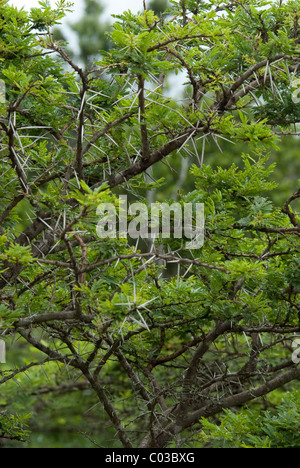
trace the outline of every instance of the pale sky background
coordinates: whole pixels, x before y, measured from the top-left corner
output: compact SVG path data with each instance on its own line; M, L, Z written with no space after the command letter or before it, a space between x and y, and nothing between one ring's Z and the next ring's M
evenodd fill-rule
M119 14L123 12L130 9L131 11L136 12L143 9L143 0L102 0L102 4L106 6L105 17L108 17L112 14ZM38 0L10 0L10 3L16 6L21 7L23 6L27 9L38 6ZM68 15L68 20L76 19L78 15L82 10L82 0L70 0L74 5L74 13ZM56 0L50 0L51 5L55 6Z
M131 10L134 14L138 11L143 11L143 0L101 0L105 10L103 16L103 20L109 19L112 14L120 14L127 10ZM81 16L83 9L83 0L69 0L74 4L73 9L73 13L67 14L67 15L64 21L64 26L67 38L75 50L77 46L76 36L65 23L74 22ZM186 74L183 72L178 75L170 75L169 79L170 91L166 91L166 94L170 93L171 96L175 89L179 95L179 85L185 81ZM9 3L20 8L23 7L28 10L33 7L39 7L39 0L9 0ZM50 0L51 5L55 8L56 0Z
M140 10L143 10L143 0L101 0L102 5L105 7L105 10L102 17L104 21L109 20L112 14L120 14L127 10L131 10L134 14L135 13ZM75 50L77 46L77 41L75 33L67 26L70 21L71 23L76 22L81 15L83 11L83 0L68 0L74 4L72 13L68 13L62 23L64 27L66 34L67 39L72 45ZM39 0L9 0L9 3L19 8L23 7L28 10L34 7L39 7ZM56 0L50 0L51 5L55 8ZM111 18L111 22L113 22L113 18Z

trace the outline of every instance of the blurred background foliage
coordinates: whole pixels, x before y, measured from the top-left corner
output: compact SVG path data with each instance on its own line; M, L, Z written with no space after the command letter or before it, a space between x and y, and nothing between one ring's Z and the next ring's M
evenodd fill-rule
M110 46L110 42L107 34L110 30L112 22L103 18L105 10L105 4L100 0L84 0L84 5L83 16L75 22L67 22L70 29L75 35L75 43L70 43L70 39L63 28L56 28L54 36L57 40L61 40L68 43L68 51L69 55L86 66L97 59L100 50L109 50ZM154 11L157 15L161 15L166 11L168 4L168 0L151 0L148 4L148 8ZM126 9L125 4L123 9Z

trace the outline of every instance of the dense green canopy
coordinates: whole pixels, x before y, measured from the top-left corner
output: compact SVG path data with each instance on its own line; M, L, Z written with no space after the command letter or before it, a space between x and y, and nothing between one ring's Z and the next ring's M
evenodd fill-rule
M0 439L4 446L42 446L169 447L238 446L300 446L299 432L292 427L300 412L299 383L300 369L293 356L293 343L300 333L299 184L295 168L299 168L298 143L299 104L296 99L300 60L299 24L300 2L193 0L173 1L168 13L160 17L146 9L135 16L129 11L117 17L110 35L111 47L85 68L67 53L65 45L54 39L51 32L72 6L63 0L52 10L46 0L28 13L0 0L0 77L7 91L0 104L0 334L7 346L7 365L0 364ZM205 203L205 242L202 249L186 250L184 239L157 239L155 243L97 237L97 206L102 203L116 203L119 194L129 195L130 200L148 202L151 191L169 203ZM185 76L180 100L166 91L169 77L180 72ZM285 421L280 405L283 401L291 420ZM272 162L280 157L283 176ZM282 147L283 136L295 137ZM279 432L284 424L288 431L282 439Z

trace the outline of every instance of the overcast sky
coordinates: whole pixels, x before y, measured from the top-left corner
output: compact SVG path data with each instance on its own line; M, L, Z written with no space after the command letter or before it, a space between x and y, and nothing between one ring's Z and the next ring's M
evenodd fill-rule
M105 19L110 17L110 15L123 13L125 11L130 9L133 13L143 10L143 0L101 0L103 5L107 7L104 14ZM82 12L82 8L83 0L70 0L74 5L73 9L73 13L67 15L66 20L67 22L71 22L76 21ZM39 0L9 0L9 4L10 3L18 7L23 7L29 10L30 8L39 6ZM182 73L178 76L171 77L170 75L169 82L172 90L176 88L181 82L185 81L185 73ZM72 43L73 48L76 50L77 45L76 44L77 39L75 34L71 31L69 27L65 25L68 41ZM51 5L55 7L56 0L50 0ZM174 91L170 91L171 93Z
M112 14L118 14L129 9L135 12L142 9L143 5L143 0L102 0L102 4L106 6L105 16L109 16ZM10 0L10 3L16 6L21 7L23 6L27 9L38 6L38 0ZM72 17L76 17L81 12L82 4L82 0L71 0L74 5L74 13L68 16L68 19L72 20ZM50 2L54 7L57 0L50 0Z

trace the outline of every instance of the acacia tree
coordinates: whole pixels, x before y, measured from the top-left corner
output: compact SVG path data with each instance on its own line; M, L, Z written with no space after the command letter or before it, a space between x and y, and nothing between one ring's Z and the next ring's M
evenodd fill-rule
M220 414L225 409L235 409L254 401L258 404L274 390L298 382L300 370L292 359L292 341L299 330L299 245L300 227L296 207L300 194L296 187L282 207L272 205L267 194L275 188L266 151L277 143L281 134L292 132L300 119L299 105L293 103L291 86L299 67L299 1L267 5L262 0L233 2L182 0L173 3L173 15L160 19L146 9L137 16L127 12L115 23L111 36L112 49L86 71L76 64L53 38L50 30L71 6L61 0L53 11L45 0L28 14L1 1L0 38L1 79L6 83L6 101L1 103L0 131L1 151L1 182L0 247L1 251L0 310L2 339L20 338L21 350L36 350L35 358L1 370L1 393L42 366L48 377L47 384L39 388L40 395L59 390L91 389L104 410L106 420L114 429L119 445L126 447L164 447L189 441L201 428L202 419ZM202 249L189 251L179 239L163 240L149 252L127 243L124 239L98 239L96 232L98 204L115 201L120 191L140 198L149 185L148 170L159 162L168 165L168 156L196 154L200 162L189 173L196 183L194 192L179 195L181 203L205 203L205 243ZM224 139L234 143L243 141L252 144L252 154L242 155L243 168L216 169L203 165L207 138L221 148ZM180 69L186 73L186 99L181 103L164 95L164 78ZM9 415L10 406L1 416L1 437L22 438L21 420L15 414ZM169 263L176 263L177 273L174 278L164 274ZM162 181L154 181L149 187L158 187Z

